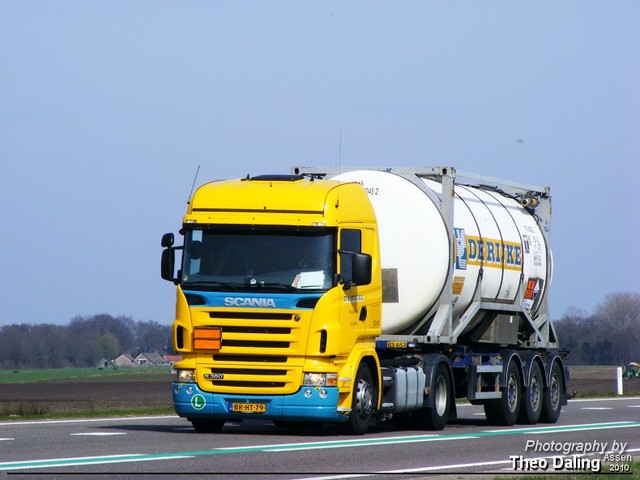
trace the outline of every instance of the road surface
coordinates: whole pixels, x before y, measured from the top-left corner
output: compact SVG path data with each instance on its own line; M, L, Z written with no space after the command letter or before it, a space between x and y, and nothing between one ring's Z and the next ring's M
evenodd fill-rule
M341 435L335 428L277 429L270 423L259 419L227 424L220 434L196 434L186 420L171 416L12 422L0 422L0 479L25 478L49 479L60 478L138 478L177 477L189 472L189 478L282 479L304 479L380 478L383 474L394 473L393 478L413 479L440 474L460 473L460 479L474 473L523 471L545 473L579 468L591 471L626 471L631 457L640 458L640 397L569 401L557 424L540 424L532 426L494 427L487 424L481 407L461 404L458 409L459 418L440 432L419 431L388 426L375 429L365 436Z

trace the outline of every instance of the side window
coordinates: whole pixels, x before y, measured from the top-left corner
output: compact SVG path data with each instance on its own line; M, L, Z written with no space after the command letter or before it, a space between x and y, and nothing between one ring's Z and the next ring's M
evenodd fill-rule
M340 249L343 250L355 253L362 253L362 244L361 231L353 229L342 229L340 237Z
M350 252L348 253L344 253L340 255L341 271L340 273L343 281L347 284L350 284L352 280L353 258L352 253L361 253L362 245L361 231L354 229L342 229L340 235L340 252Z

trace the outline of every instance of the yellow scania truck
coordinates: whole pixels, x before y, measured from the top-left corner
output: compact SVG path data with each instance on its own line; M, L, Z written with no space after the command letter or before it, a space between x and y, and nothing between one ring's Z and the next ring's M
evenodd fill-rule
M556 422L568 395L564 356L548 312L548 291L552 274L550 239L551 202L549 189L460 172L451 167L397 168L330 168L294 167L288 175L265 175L207 183L193 193L180 230L183 245L175 245L172 232L162 237L161 276L178 286L172 346L183 357L174 370L173 401L177 415L187 418L198 432L218 432L227 421L262 418L278 424L337 423L354 434L363 434L374 424L394 419L423 429L442 429L456 414L456 399L466 397L472 404L482 404L490 424ZM176 263L176 251L181 251L181 261Z

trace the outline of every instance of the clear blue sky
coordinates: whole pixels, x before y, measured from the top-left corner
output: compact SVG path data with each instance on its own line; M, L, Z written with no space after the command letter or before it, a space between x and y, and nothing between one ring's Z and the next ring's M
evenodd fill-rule
M197 182L264 173L288 173L291 165L338 166L386 166L452 165L459 169L552 188L554 211L552 234L555 268L551 299L552 315L559 318L571 305L590 313L611 292L640 290L640 27L640 1L406 1L402 2L194 1L1 1L0 8L0 323L67 323L73 316L106 313L169 324L173 319L174 286L159 279L160 237L166 231L178 231L197 165L202 165Z

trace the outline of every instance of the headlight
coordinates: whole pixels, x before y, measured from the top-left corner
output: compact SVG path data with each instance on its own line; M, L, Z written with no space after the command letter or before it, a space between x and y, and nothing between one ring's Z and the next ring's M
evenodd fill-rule
M325 387L323 386L332 387L337 386L337 373L305 373L304 375L303 386Z
M172 370L174 382L181 383L195 383L195 374L194 370L178 369L178 370Z

